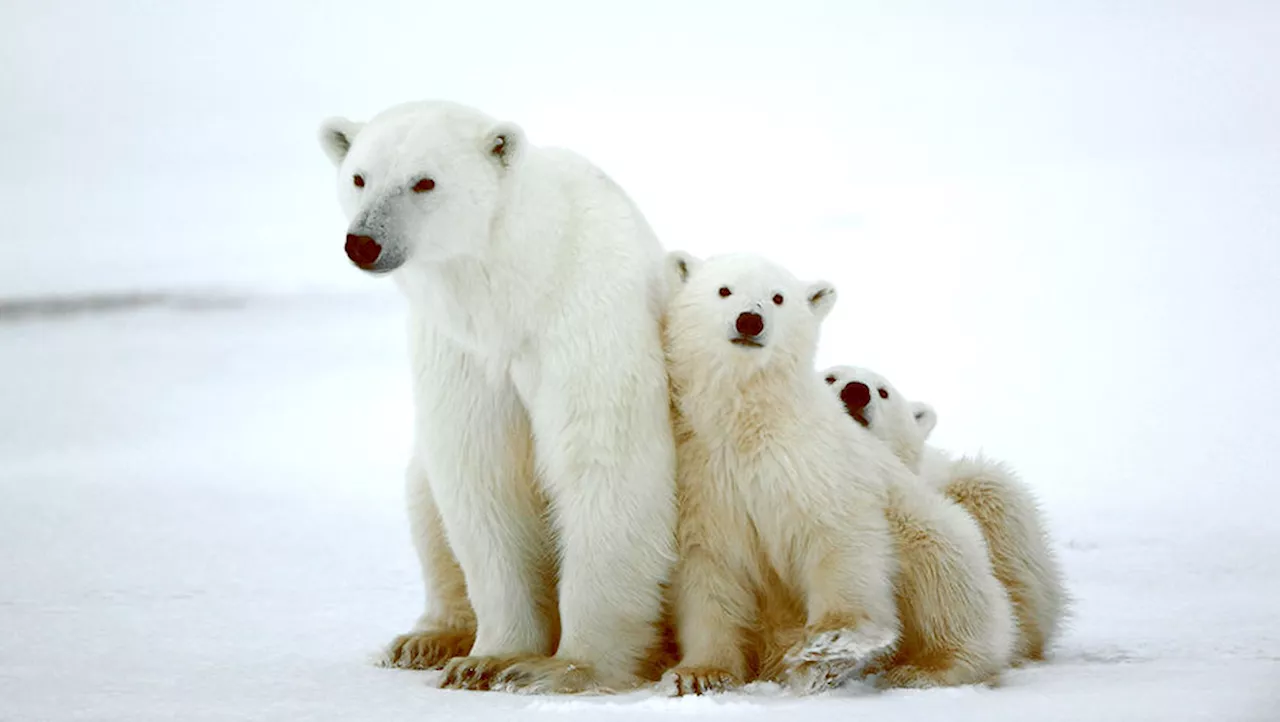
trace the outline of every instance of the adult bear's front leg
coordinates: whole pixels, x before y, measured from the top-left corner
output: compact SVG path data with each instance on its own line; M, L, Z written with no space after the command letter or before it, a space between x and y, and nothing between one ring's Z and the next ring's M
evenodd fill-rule
M658 637L664 590L675 558L675 457L666 375L655 326L651 348L629 349L617 339L574 338L583 364L543 363L535 390L525 395L537 441L538 462L550 500L560 553L560 643L554 659L515 665L497 678L502 687L527 692L574 692L619 690L637 685L643 661ZM589 353L596 342L618 344Z
M469 654L475 640L475 616L468 599L464 575L445 535L442 521L433 497L422 460L414 458L406 472L406 499L412 536L421 567L426 599L425 609L412 630L399 636L388 646L383 661L384 665L410 669L437 669L453 658Z
M466 354L440 338L427 335L415 347L418 432L416 455L423 461L446 536L464 574L467 593L476 618L476 637L469 656L456 658L446 665L443 686L487 690L496 675L515 662L549 655L554 647L558 630L553 549L545 519L545 506L536 482L529 420L509 381L478 358Z

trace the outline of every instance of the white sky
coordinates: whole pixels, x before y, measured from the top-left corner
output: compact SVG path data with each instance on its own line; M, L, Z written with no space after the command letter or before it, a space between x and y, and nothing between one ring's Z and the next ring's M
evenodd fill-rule
M385 287L350 268L341 248L344 225L334 197L332 169L314 141L318 121L334 113L362 119L393 103L430 96L458 100L523 124L533 142L568 145L596 161L633 194L668 246L703 253L750 249L837 284L842 296L823 337L822 361L869 365L940 409L939 441L962 449L982 445L1067 495L1073 483L1125 484L1186 490L1231 482L1268 488L1280 463L1277 438L1280 273L1280 2L633 2L186 2L6 0L0 8L0 202L7 228L0 240L0 296L171 286Z

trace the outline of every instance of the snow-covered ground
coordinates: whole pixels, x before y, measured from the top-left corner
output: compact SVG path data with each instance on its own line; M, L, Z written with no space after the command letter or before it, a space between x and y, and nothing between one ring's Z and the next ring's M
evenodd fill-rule
M76 315L0 314L0 713L0 720L295 720L477 719L636 720L700 718L762 719L1227 721L1280 719L1280 529L1272 521L1276 496L1240 498L1245 486L1229 465L1214 479L1169 478L1171 490L1209 484L1214 493L1158 497L1121 491L1102 463L1086 459L1078 495L1043 491L1077 602L1074 621L1051 663L1009 673L1002 688L875 692L858 686L802 700L766 688L714 698L666 699L645 691L614 698L537 698L433 689L434 674L377 668L371 655L413 620L422 596L400 501L400 476L408 444L410 418L399 299L390 294L206 299ZM963 411L943 408L943 423L962 423Z

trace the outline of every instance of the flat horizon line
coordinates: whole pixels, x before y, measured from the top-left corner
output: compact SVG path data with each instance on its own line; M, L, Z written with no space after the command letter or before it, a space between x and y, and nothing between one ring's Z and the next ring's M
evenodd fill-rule
M268 304L275 301L318 300L372 300L394 295L391 290L306 289L280 290L226 288L176 289L151 288L147 289L108 291L61 292L0 297L0 323L38 318L57 318L127 312L155 308L167 308L185 311L210 311L239 310L251 305Z

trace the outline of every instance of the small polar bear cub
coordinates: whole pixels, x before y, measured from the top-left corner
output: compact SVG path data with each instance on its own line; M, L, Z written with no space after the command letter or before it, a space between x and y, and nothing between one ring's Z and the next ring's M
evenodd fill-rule
M909 401L883 377L869 370L850 366L836 366L820 374L845 405L848 415L887 444L909 467L920 472L922 479L968 511L982 529L995 573L1010 596L1019 629L1013 662L1042 660L1061 626L1068 600L1059 566L1050 547L1041 512L1030 490L1004 465L979 457L955 459L925 443L937 422L936 412L927 404Z
M721 691L755 679L791 680L793 672L821 667L833 674L853 670L890 651L900 633L892 586L895 575L893 549L886 518L887 482L912 475L881 443L845 419L843 409L812 372L820 324L835 303L835 288L823 282L804 284L781 267L751 255L724 255L702 261L677 251L667 256L673 292L665 320L665 338L677 444L678 560L673 582L676 633L683 658L663 679L677 694Z

